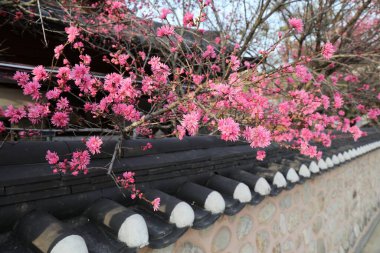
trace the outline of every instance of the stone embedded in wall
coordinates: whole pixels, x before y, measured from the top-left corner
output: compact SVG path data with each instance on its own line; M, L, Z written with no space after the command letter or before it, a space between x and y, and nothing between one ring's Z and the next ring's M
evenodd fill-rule
M312 237L312 235L311 228L307 228L303 230L304 241L306 245L309 245L311 241Z
M298 234L298 235L295 241L295 249L299 249L301 247L303 240L303 236L302 234Z
M260 223L264 223L270 221L273 217L276 212L276 206L271 202L267 202L269 203L265 203L265 204L261 209L258 214L258 220Z
M278 238L281 233L281 231L280 226L278 221L276 220L277 221L273 222L271 232L273 238L276 239Z
M247 215L245 215L239 218L236 234L237 232L237 238L240 240L246 236L251 232L253 226L253 222L251 217Z
M313 192L311 186L311 184L308 180L303 186L303 200L305 204L307 204L311 201L313 196Z
M288 192L288 195L283 198L280 202L280 208L285 209L287 209L291 207L292 203L292 197Z
M206 253L202 249L195 245L190 242L185 242L184 244L180 246L180 248L174 253Z
M356 237L359 237L360 235L361 230L358 224L356 223L354 226L354 232Z
M325 206L325 193L322 191L318 193L317 198L318 209L319 211L323 211L323 210Z
M286 219L284 214L281 214L280 217L279 225L281 233L285 235L286 233L287 235L288 230L287 228Z
M301 217L300 212L296 211L293 212L287 215L287 227L289 232L291 233L295 231L299 225L301 221L300 220Z
M281 246L278 242L273 248L272 253L282 253L281 250Z
M316 241L315 240L311 240L313 241L310 241L308 245L306 245L305 250L306 248L305 253L307 252L308 253L316 253L317 249Z
M347 232L346 231L343 235L343 237L342 246L345 251L348 251L349 249L349 236Z
M301 211L303 223L308 223L312 218L314 214L315 210L314 206L311 202L308 206L309 208L304 209Z
M249 243L247 243L243 245L240 250L239 253L254 253L254 247Z
M312 229L315 234L318 234L321 229L323 224L323 220L321 216L317 216L319 217L316 217L314 222L312 226Z
M354 231L354 230L353 228L349 236L349 242L351 247L352 247L354 246L356 241L356 237Z
M302 201L302 191L301 193L302 187L301 189L299 188L295 188L295 192L293 194L293 202L297 205L301 205Z
M325 243L323 239L321 238L320 237L317 241L317 253L326 253Z
M267 252L268 248L269 248L270 240L270 235L268 231L263 230L258 232L257 231L256 238L256 244L258 252L259 253L263 253Z
M228 247L229 244L231 239L231 233L229 228L225 226L219 229L219 230L215 236L212 243L212 252L221 252Z
M289 237L288 239L284 241L281 245L281 253L294 252L294 243Z

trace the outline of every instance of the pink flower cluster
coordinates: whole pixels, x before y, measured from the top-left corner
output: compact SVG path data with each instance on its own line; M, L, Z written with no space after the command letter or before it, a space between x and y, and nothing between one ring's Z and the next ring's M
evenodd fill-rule
M79 34L79 30L78 28L74 26L70 26L65 28L65 32L67 33L68 37L68 42L70 43L74 42L74 41Z
M46 155L45 157L48 162L50 165L54 165L58 163L59 161L59 157L57 153L56 152L52 152L49 150L48 150Z
M191 12L187 12L187 14L186 12L183 18L183 25L186 27L190 26L194 26L195 25L194 22L194 16Z
M199 126L199 120L200 116L198 112L190 112L192 113L185 114L181 123L182 127L187 130L190 136L193 136L197 134Z
M59 111L54 113L51 119L52 124L56 127L63 128L67 127L69 123L69 116L67 112L59 112Z
M324 58L327 60L331 59L335 51L335 48L333 44L329 42L327 42L323 47L321 52Z
M262 126L257 126L259 127L246 127L246 128L243 133L244 138L249 142L251 147L254 148L263 148L269 146L271 141L271 134L269 130Z
M172 12L171 10L164 8L162 10L161 8L160 18L162 19L166 19L168 14L171 14Z
M166 25L159 27L157 30L157 36L160 37L169 36L174 35L175 31L174 33L174 27L167 25Z
M95 155L100 153L101 144L102 146L103 142L101 138L97 136L92 136L87 140L86 145L91 154Z
M262 161L264 160L266 156L266 152L262 150L258 150L260 151L257 151L256 158L257 160Z
M303 23L301 19L295 18L290 18L288 21L289 24L291 28L294 28L298 33L302 33L303 31Z
M239 124L235 122L232 118L228 117L228 118L218 120L218 129L221 133L221 139L225 140L226 141L236 141L239 139L240 131Z
M159 209L160 205L160 198L155 198L151 203L153 207L153 210L156 211Z

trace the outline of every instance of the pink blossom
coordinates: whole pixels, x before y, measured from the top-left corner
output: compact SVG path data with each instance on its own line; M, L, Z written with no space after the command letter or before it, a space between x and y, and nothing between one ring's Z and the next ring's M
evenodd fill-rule
M151 203L153 207L153 210L156 211L159 209L160 203L160 198L155 198Z
M3 131L7 131L6 130L4 123L1 121L0 122L0 133L5 132Z
M167 25L166 25L159 27L157 30L157 36L159 37L170 36L174 34L174 27Z
M325 110L329 108L330 104L330 98L328 96L324 95L322 95L321 98L321 102Z
M200 85L201 84L204 77L202 76L204 75L192 75L193 82L197 85Z
M26 95L30 95L34 100L38 100L41 96L39 90L41 86L41 85L37 80L33 80L33 81L26 83L26 84L23 89L23 94Z
M186 134L186 130L183 126L179 125L177 125L177 129L176 131L179 139L182 140L183 138Z
M368 118L375 120L377 119L377 118L380 114L380 109L378 108L372 108L368 110Z
M338 109L342 107L344 103L344 101L341 95L337 92L335 93L334 94L334 108Z
M70 78L70 68L66 67L60 67L56 76L56 77L60 79L67 80ZM77 66L79 65L75 65L75 66L72 73L73 75L73 79L79 79L83 76L81 75L80 75L73 71L78 71ZM85 72L84 74L88 72L84 71Z
M349 128L349 132L353 135L354 140L356 141L361 137L363 136L363 132L360 130L358 126L353 126Z
M15 12L15 16L13 20L13 21L17 21L23 18L24 16L23 17L23 12L19 11L17 11Z
M216 55L214 47L212 45L208 45L206 50L203 52L202 57L207 59L212 58L216 58Z
M211 66L211 70L214 72L220 72L221 70L221 69L218 65L214 64Z
M303 29L303 23L301 19L295 18L290 18L288 21L288 22L292 29L293 27L298 33L302 33Z
M30 78L29 74L28 74L24 72L22 72L16 71L15 76L14 74L13 79L17 81L18 85L22 87L23 89L24 87L27 83L28 83Z
M333 44L329 42L328 42L323 46L322 50L322 54L325 59L329 60L333 55L335 51L335 48Z
M300 153L307 156L312 157L316 157L318 155L317 148L316 146L313 146L303 142L301 145L300 149Z
M57 46L54 48L54 54L55 52L54 57L57 59L59 59L60 55L63 53L64 45L61 44Z
M231 55L229 62L227 59L227 63L230 62L231 64L231 68L233 71L237 71L240 66L240 61L237 56L232 55L232 57Z
M67 126L69 122L69 117L67 112L55 112L51 119L52 124L57 127L61 127L62 128Z
M348 74L348 75L344 77L344 81L353 83L357 83L359 82L359 78L356 76L352 74Z
M33 104L29 104L28 107L28 113L27 115L32 124L36 124L40 122L41 122L42 119L48 116L50 112L49 107L48 105L38 104L40 103L37 103Z
M89 164L90 162L90 155L88 151L86 150L82 151L78 151L74 152L73 151L72 158L69 163L70 165L70 169L73 170L85 170Z
M89 67L86 66L81 63L79 65L77 64L75 65L70 74L70 78L74 80L80 80L84 78L88 73L89 75ZM66 75L67 73L67 68L63 69L62 67L62 74ZM58 77L60 78L61 77L57 75L57 77Z
M61 97L63 98L60 98L57 102L56 108L61 111L63 111L69 109L70 106L69 103L68 99L65 97Z
M9 121L12 123L17 123L23 118L26 116L26 112L23 107L17 108L16 109L13 105L9 105L5 111L4 114L5 117L9 118Z
M91 56L90 56L86 54L87 55L80 55L79 57L85 65L90 65L91 61Z
M75 49L79 49L84 47L84 44L81 42L76 42L73 44L73 48Z
M377 94L377 99L380 100L380 93Z
M62 92L59 88L55 87L53 88L55 89L50 90L45 94L47 95L45 95L48 100L51 100L59 98L59 97Z
M246 128L243 133L244 138L249 142L251 147L253 148L257 148L258 147L263 148L269 146L271 141L271 134L269 130L262 126L259 126L254 128L250 127L246 127Z
M235 122L232 118L228 117L228 118L218 120L218 129L221 133L221 139L228 141L237 141L239 137L240 133L240 131L239 124Z
M325 81L325 75L324 74L320 74L316 77L316 81L319 83L320 83L324 81Z
M101 144L102 146L103 142L101 138L97 136L92 136L87 140L86 145L89 150L93 155L95 154L99 154L100 152Z
M171 10L164 8L161 9L160 18L162 19L166 19L168 14L171 14L172 12Z
M264 150L261 150L257 151L256 155L256 159L260 161L263 161L264 160L266 156L266 152Z
M116 104L112 106L112 109L115 114L120 115L124 117L124 119L131 121L135 121L140 119L140 113L135 109L133 105L120 104Z
M295 69L295 71L297 78L301 81L299 82L305 83L309 82L312 78L312 76L310 72L308 70L306 66L302 65L297 65Z
M45 157L48 162L50 165L54 165L58 163L59 161L59 157L57 153L56 152L52 152L49 150L48 150Z
M149 142L141 148L143 149L141 150L146 151L152 148L153 147L151 143Z
M136 175L134 174L136 173L127 171L122 174L123 178L125 181L125 183L129 184L133 184L135 181L134 176Z
M199 120L200 116L199 113L194 111L188 114L186 114L183 116L183 120L181 123L182 126L188 131L189 135L194 136L198 132L199 124Z
M79 30L78 28L74 26L70 26L65 28L65 32L67 33L68 37L68 42L70 43L74 42L74 41L79 34Z
M313 137L313 132L307 128L302 128L304 129L301 129L300 133L300 137L306 142L309 142Z
M42 65L38 65L40 66L35 67L32 72L34 76L34 78L33 78L35 81L46 80L48 76L48 75L45 69Z
M194 16L193 13L188 12L184 15L183 20L183 24L185 27L188 26L192 26L194 25L194 21L193 20Z
M146 53L142 51L139 51L138 53L142 60L145 61L146 57Z

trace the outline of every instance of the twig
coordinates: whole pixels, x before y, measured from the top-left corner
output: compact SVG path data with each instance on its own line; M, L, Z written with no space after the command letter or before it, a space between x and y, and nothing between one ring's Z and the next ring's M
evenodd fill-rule
M9 131L4 139L5 140L1 143L0 148L1 149L4 145L7 139L10 134L10 133Z
M108 168L107 174L110 175L112 171L113 167L118 151L120 150L123 137L121 136L120 135L119 140L115 147L114 152L112 157L111 162Z
M42 15L41 9L40 2L41 1L37 0L38 9L40 18L41 20L41 24L43 35L44 40L46 48L47 46L48 48L48 43L46 37L45 31L44 24L43 20Z

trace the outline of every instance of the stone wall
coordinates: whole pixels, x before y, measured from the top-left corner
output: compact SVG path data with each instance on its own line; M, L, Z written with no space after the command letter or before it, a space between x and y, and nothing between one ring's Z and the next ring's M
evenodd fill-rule
M209 228L204 230L197 230L191 229L174 244L164 249L154 250L147 248L142 249L139 253L214 253L218 252L239 253L338 253L353 252L354 247L378 213L380 205L379 199L380 195L380 150L376 150L342 165L322 175L307 181L302 185L298 185L290 191L284 191L278 196L265 198L258 206L246 206L239 214L230 217L225 215Z

